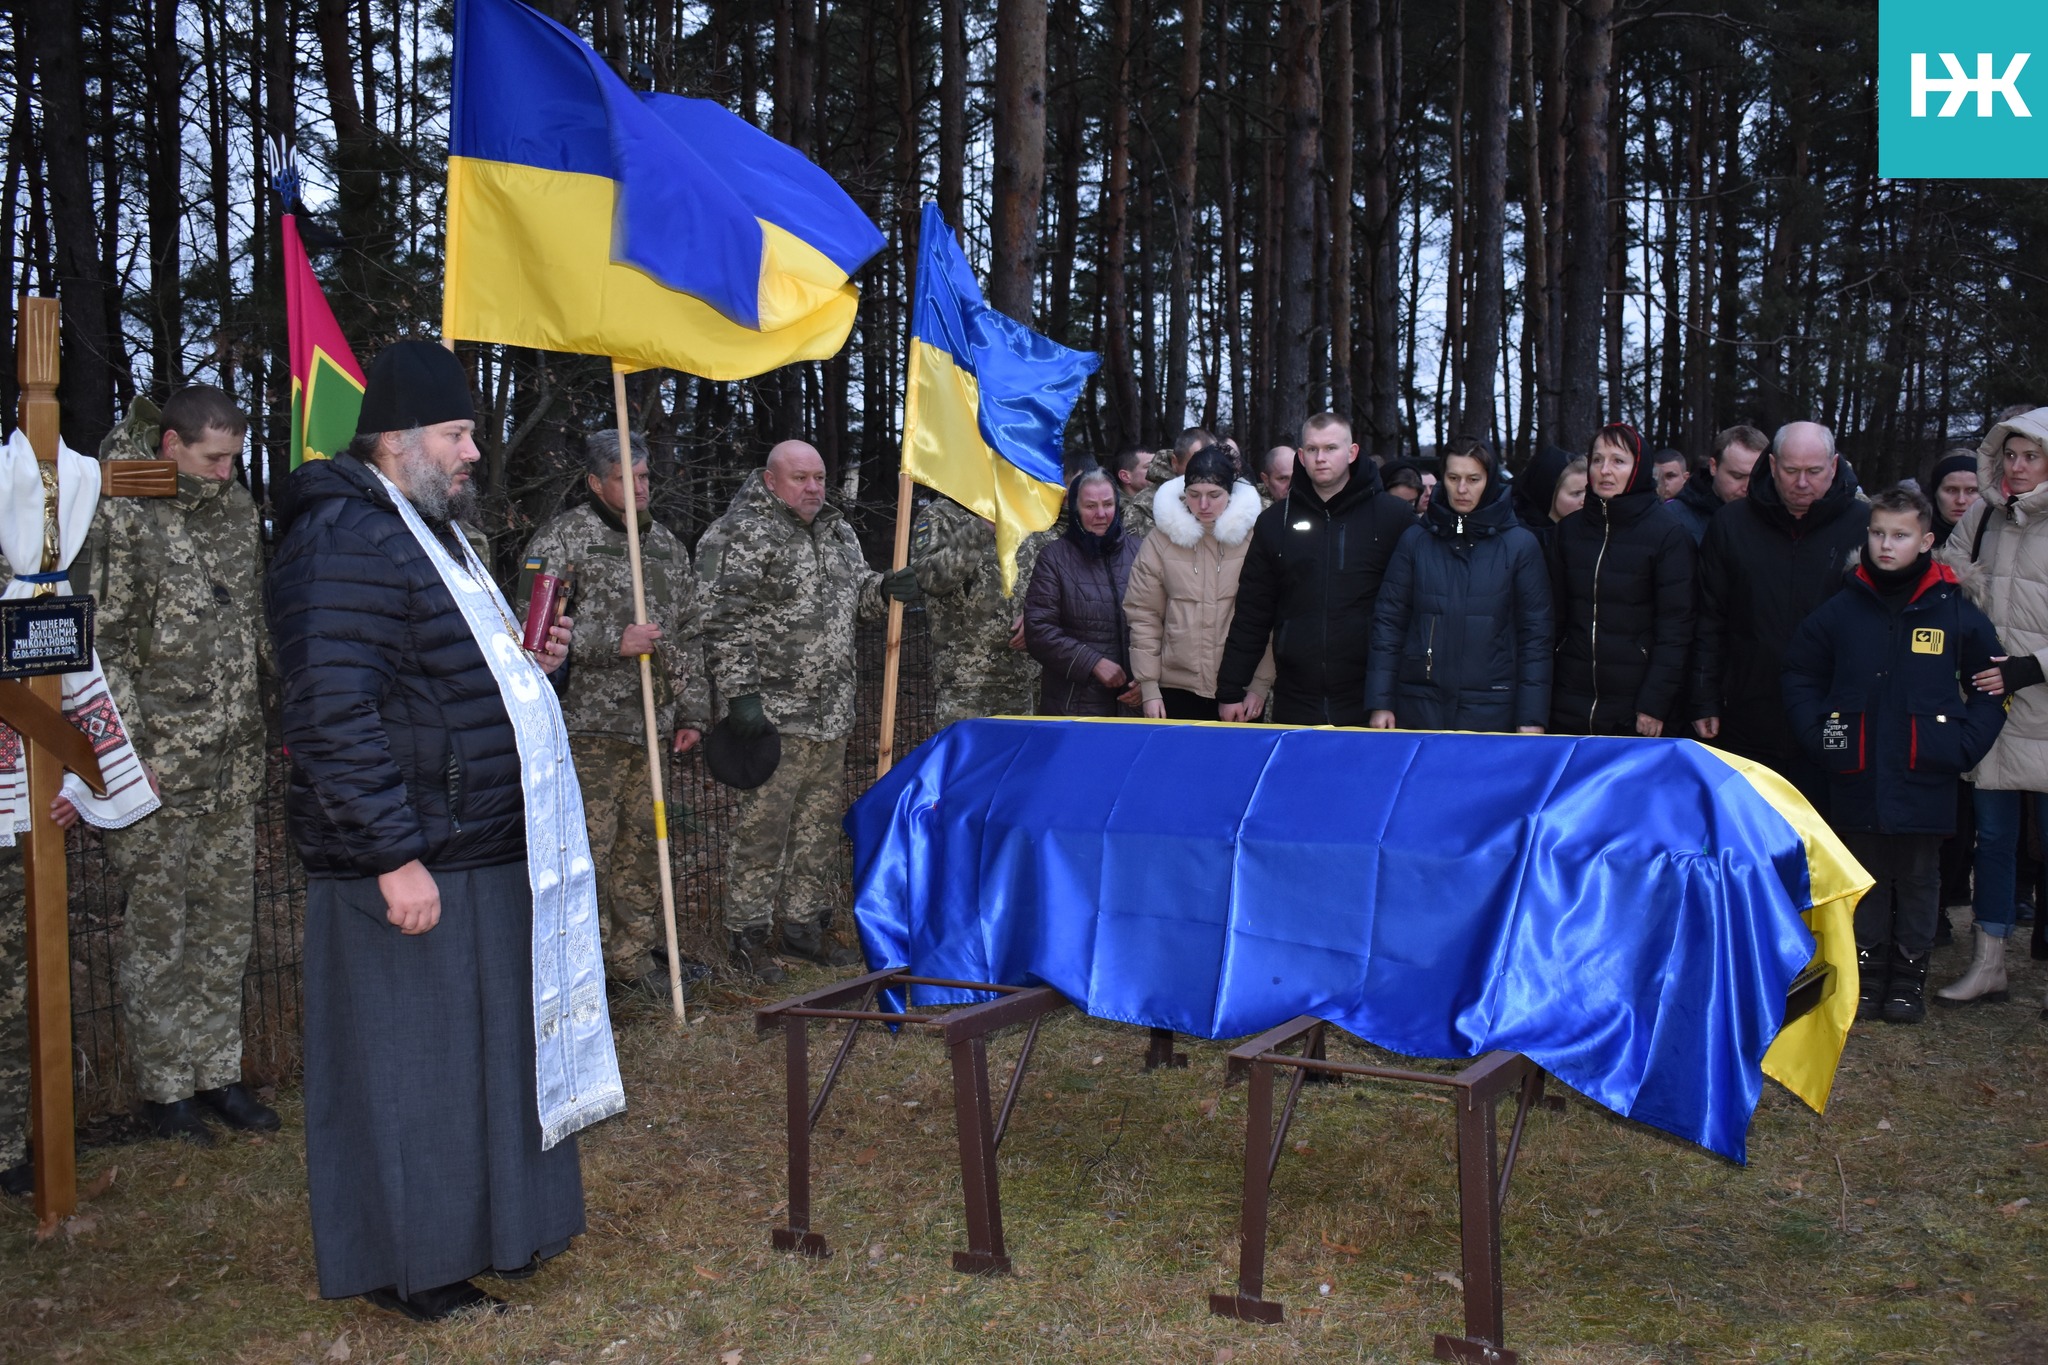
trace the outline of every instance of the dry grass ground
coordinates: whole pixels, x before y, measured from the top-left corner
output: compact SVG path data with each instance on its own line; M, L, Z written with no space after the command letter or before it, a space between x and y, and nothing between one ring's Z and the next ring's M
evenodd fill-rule
M517 1309L500 1319L421 1329L360 1305L315 1299L295 1094L284 1095L285 1134L204 1151L154 1142L88 1152L82 1179L106 1184L66 1233L39 1244L20 1200L0 1211L0 1356L9 1360L878 1362L1315 1362L1427 1360L1430 1333L1460 1326L1450 1110L1406 1087L1351 1084L1309 1090L1275 1184L1268 1294L1288 1304L1286 1322L1265 1328L1210 1317L1205 1296L1233 1283L1244 1091L1221 1086L1223 1045L1194 1044L1190 1070L1144 1075L1139 1032L1061 1015L1047 1030L1001 1162L1014 1277L974 1280L948 1269L962 1230L945 1057L932 1038L866 1035L820 1128L818 1223L838 1252L822 1264L770 1252L766 1234L784 1194L778 1044L753 1040L745 1000L729 996L680 1034L653 1011L620 1021L631 1112L585 1137L589 1234L532 1280L501 1289ZM2015 948L2015 1003L1936 1016L1921 1028L1858 1027L1826 1117L1768 1090L1751 1134L1751 1165L1739 1168L1582 1103L1532 1117L1506 1218L1509 1339L1529 1362L2048 1360L2048 1024L2036 1019L2047 973ZM1951 975L1961 957L1945 949L1936 975ZM999 1043L998 1084L1016 1043Z

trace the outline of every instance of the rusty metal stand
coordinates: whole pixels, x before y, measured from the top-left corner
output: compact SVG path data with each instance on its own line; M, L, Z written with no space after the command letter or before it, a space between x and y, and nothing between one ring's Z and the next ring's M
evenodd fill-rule
M1144 1069L1148 1072L1162 1068L1187 1068L1189 1054L1174 1050L1175 1035L1171 1029L1156 1026L1149 1028L1148 1045L1144 1060Z
M1050 987L1019 987L914 976L899 969L874 972L762 1008L754 1014L757 1038L782 1028L785 1041L789 1197L786 1224L772 1229L773 1247L823 1259L832 1253L826 1238L811 1228L811 1135L828 1102L863 1023L916 1027L940 1036L947 1046L952 1064L955 1117L968 1228L968 1250L954 1252L954 1269L970 1273L1007 1272L1011 1267L1002 1230L997 1153L1014 1110L1043 1018L1070 1003ZM877 1009L876 995L918 985L991 992L998 998L945 1012ZM999 1109L992 1115L986 1039L998 1029L1028 1023L1029 1027ZM847 1028L813 1098L809 1080L809 1027L812 1020L844 1021Z
M1448 1087L1456 1092L1465 1337L1435 1336L1437 1358L1514 1365L1516 1353L1505 1349L1500 1218L1528 1112L1541 1098L1545 1072L1520 1054L1496 1051L1483 1056L1453 1075L1328 1060L1323 1054L1327 1023L1304 1015L1246 1042L1228 1055L1229 1079L1249 1076L1239 1292L1210 1295L1213 1314L1269 1324L1282 1320L1283 1305L1263 1297L1269 1190L1303 1086L1311 1074L1334 1079L1346 1076ZM1496 1105L1510 1091L1518 1094L1516 1114L1504 1157L1497 1142ZM1294 1072L1276 1131L1273 1122L1274 1071L1281 1066ZM1279 1051L1299 1040L1305 1044L1300 1056Z

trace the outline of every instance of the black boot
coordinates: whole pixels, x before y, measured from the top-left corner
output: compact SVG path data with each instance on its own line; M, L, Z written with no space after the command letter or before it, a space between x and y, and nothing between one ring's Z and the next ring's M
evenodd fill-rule
M791 922L783 926L783 943L788 953L814 963L835 968L851 966L862 961L861 955L849 949L843 948L827 936L818 923L803 924Z
M1857 953L1860 983L1858 1018L1868 1020L1879 1017L1881 1005L1886 997L1889 960L1887 944L1866 944L1858 942Z
M374 1305L421 1323L435 1322L478 1309L500 1314L508 1310L505 1302L486 1293L466 1280L449 1285L416 1290L410 1296L400 1296L392 1286L371 1291L361 1296Z
M9 1197L27 1197L33 1193L34 1177L32 1160L26 1160L0 1171L0 1194Z
M1924 1020L1926 1012L1925 989L1928 967L1928 956L1924 954L1917 958L1909 958L1893 943L1888 954L1888 981L1880 1009L1880 1016L1884 1022L1899 1024L1917 1024Z
M155 1135L162 1138L180 1138L201 1147L213 1147L216 1143L215 1135L205 1121L199 1104L191 1097L167 1104L145 1101L142 1106L144 1118Z
M279 1130L282 1121L275 1110L261 1103L244 1084L236 1082L220 1088L196 1091L194 1098L216 1114L231 1128L243 1131L270 1132Z
M788 979L787 974L772 959L769 949L771 930L766 927L757 927L742 931L731 932L730 938L729 961L740 972L765 985L780 985Z

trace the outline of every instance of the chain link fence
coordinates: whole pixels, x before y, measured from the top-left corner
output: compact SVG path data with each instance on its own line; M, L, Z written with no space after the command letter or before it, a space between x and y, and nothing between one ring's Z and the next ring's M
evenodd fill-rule
M296 1079L300 1066L301 958L305 880L286 831L283 807L285 765L282 753L273 753L264 794L256 810L257 857L253 890L254 943L243 986L244 1074L255 1084L281 1084ZM105 860L98 833L81 825L71 832L68 847L73 1017L78 1116L81 1124L123 1113L136 1103L123 1045L117 972L125 895ZM668 799L673 812L671 852L681 952L703 962L721 962L725 851L737 809L737 794L706 773L698 751L681 757L671 765ZM879 622L858 630L856 719L848 747L845 788L849 805L873 782L878 744L885 632ZM905 613L895 748L900 757L928 737L934 727L930 647L924 612L915 606ZM842 842L841 881L850 884L850 852Z

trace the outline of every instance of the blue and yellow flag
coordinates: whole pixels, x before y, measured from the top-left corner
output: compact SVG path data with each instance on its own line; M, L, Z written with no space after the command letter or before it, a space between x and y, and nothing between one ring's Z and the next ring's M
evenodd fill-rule
M629 368L667 367L714 379L743 379L792 362L828 358L845 343L859 298L849 278L884 245L882 235L838 185L802 155L710 101L634 92L574 33L515 0L455 0L454 105L450 136L444 336L611 357Z
M1851 913L1872 880L1791 785L1766 770L1689 741L1101 721L989 719L952 724L895 766L850 809L856 915L868 963L948 980L1052 985L1090 1016L1222 1039L1251 1035L1308 1013L1400 1055L1450 1058L1514 1050L1608 1108L1739 1160L1766 1074L1823 1108L1858 998ZM1814 961L1830 968L1820 1005L1787 1025L1787 988ZM917 987L914 1004L972 998L951 988Z
M1063 347L987 305L952 231L936 206L923 208L904 415L903 466L914 479L994 522L1005 595L1015 587L1015 551L1027 535L1055 524L1064 494L1062 447L1066 422L1087 378L1100 366L1099 356Z

